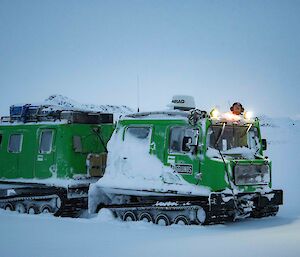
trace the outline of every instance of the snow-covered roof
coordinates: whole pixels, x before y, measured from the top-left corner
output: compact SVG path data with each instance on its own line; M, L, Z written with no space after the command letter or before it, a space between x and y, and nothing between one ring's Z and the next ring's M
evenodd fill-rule
M167 111L159 111L145 112L141 112L137 113L129 114L123 117L123 121L125 119L157 119L161 120L170 119L180 119L187 120L189 115L189 112L181 111L173 110L175 111L169 110L165 110Z

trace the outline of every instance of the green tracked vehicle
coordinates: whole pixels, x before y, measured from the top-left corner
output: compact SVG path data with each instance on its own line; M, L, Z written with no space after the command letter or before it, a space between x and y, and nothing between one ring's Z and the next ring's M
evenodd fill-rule
M9 210L15 210L22 213L41 213L48 212L60 216L77 216L81 210L87 208L87 199L89 185L103 175L105 169L107 152L106 145L114 129L112 114L98 113L92 113L76 111L52 110L51 106L35 106L30 104L22 106L11 106L9 117L2 117L0 127L0 207Z
M125 116L119 122L108 146L108 164L105 175L97 183L92 185L89 194L89 212L97 212L102 208L108 208L118 217L126 221L144 220L164 225L177 224L211 224L234 220L247 217L253 217L257 218L276 215L283 200L282 190L272 190L271 161L262 154L266 147L266 140L261 138L259 120L227 113L219 115L215 110L208 116L206 112L195 109L193 102L189 105L185 104L191 99L184 97L178 96L173 99L174 110L138 113ZM164 168L169 170L169 175L180 175L185 181L167 181L161 174L159 186L155 186L153 177L147 182L146 170L153 168L153 175L159 169L159 165L144 164L139 166L137 159L141 159L141 148L131 154L125 152L113 153L123 148L130 150L139 144L141 141L149 155L158 160ZM135 173L131 174L132 169Z

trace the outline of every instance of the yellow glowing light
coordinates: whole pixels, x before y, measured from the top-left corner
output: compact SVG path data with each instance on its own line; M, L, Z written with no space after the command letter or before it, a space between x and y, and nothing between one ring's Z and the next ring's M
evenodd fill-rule
M215 119L219 117L220 113L217 109L213 109L210 114L211 114L211 117Z
M253 112L249 111L247 111L247 113L246 111L244 115L245 119L249 119L248 120L252 118L253 116Z
M225 119L231 121L239 121L240 119L240 117L239 116L234 114L230 112L228 112L224 114Z

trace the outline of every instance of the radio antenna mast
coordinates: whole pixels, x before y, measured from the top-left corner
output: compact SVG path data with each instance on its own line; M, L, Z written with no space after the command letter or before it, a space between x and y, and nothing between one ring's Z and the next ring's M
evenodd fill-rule
M139 90L140 92L139 85L140 87L139 82L139 75L137 75L137 112L141 111L140 110L140 93Z
M228 102L228 107L230 110L231 105L230 100L228 100L227 104Z

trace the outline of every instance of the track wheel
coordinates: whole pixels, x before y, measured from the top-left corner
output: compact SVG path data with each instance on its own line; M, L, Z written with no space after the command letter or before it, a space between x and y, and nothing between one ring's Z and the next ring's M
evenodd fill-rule
M52 213L52 209L51 206L47 205L42 205L39 210L39 212L44 214L51 213Z
M4 207L5 210L9 211L13 211L14 209L13 205L11 203L7 203Z
M185 216L181 215L177 216L174 220L174 223L180 225L190 225L190 221Z
M27 213L33 215L37 213L37 211L35 207L34 206L30 206L27 211Z
M26 211L26 210L25 206L21 203L17 203L15 207L15 211L19 213L25 213Z
M171 224L170 220L167 215L163 214L159 214L156 218L155 220L155 224L157 224L161 226L167 226Z
M123 221L135 221L137 220L135 215L132 211L128 211L124 213L123 217Z
M148 222L152 222L153 224L153 219L151 215L149 213L145 212L144 212L142 213L141 213L138 219L140 221Z
M198 210L197 211L197 218L199 223L202 224L206 221L206 214L205 210L201 207L199 206Z

